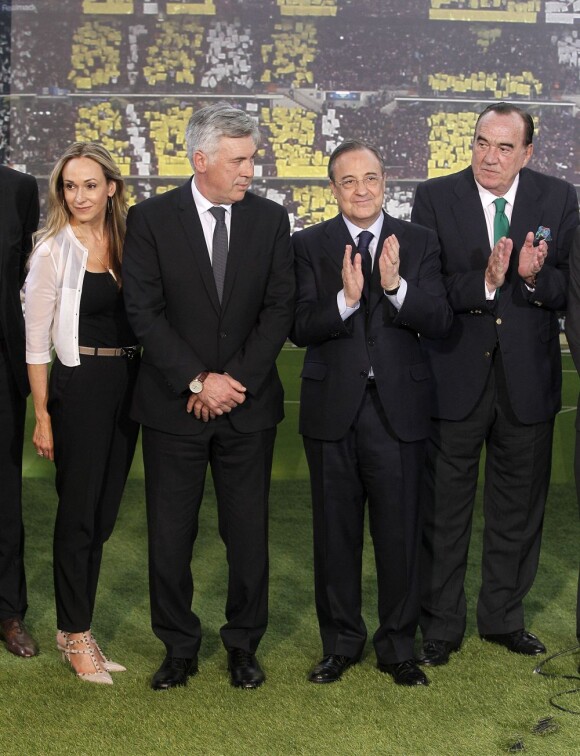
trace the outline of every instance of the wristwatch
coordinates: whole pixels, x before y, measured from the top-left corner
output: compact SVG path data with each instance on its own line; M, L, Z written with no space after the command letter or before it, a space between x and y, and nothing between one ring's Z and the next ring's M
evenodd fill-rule
M203 388L203 384L208 375L208 371L204 371L194 378L189 384L189 388L192 393L197 394L201 392Z

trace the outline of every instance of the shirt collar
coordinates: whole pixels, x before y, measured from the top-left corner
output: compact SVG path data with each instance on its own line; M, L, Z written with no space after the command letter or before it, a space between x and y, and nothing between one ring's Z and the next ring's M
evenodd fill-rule
M476 181L477 186L481 202L483 207L486 208L494 202L498 197L487 190ZM519 174L518 172L509 190L503 195L503 197L511 207L513 207L519 181Z
M193 177L191 181L192 194L196 206L200 214L207 211L216 205L207 199L198 189L195 182L195 177ZM221 205L226 211L226 213L231 213L232 204L223 204Z
M367 230L373 233L373 242L375 242L379 239L382 229L384 217L384 213L382 211L379 216L372 225L365 229L357 226L344 216L344 213L342 216L347 228L353 239L356 241L359 235L363 230Z

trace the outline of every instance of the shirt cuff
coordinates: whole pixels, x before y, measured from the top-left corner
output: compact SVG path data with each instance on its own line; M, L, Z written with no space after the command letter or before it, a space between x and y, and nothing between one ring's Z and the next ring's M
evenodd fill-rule
M340 290L337 295L337 304L339 313L342 320L345 321L358 310L360 306L360 301L352 307L348 307L346 304L346 300L344 290Z
M385 292L386 297L397 310L400 310L404 302L407 291L407 283L405 279L401 278L400 279L398 291L394 294L390 295Z

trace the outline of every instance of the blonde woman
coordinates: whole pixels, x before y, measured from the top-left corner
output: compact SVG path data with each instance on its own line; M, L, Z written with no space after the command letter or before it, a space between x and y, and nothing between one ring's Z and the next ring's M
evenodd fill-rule
M54 536L54 574L57 623L57 647L79 678L90 682L112 684L111 673L125 668L106 659L91 632L92 620L103 547L113 530L135 447L139 426L129 418L129 406L139 360L136 339L126 319L121 288L121 259L127 209L123 180L110 154L100 144L79 142L70 146L56 163L50 178L46 226L37 233L26 283L25 306L27 361L36 419L32 440L39 456L55 462L57 491L59 499ZM49 374L52 348L56 354Z

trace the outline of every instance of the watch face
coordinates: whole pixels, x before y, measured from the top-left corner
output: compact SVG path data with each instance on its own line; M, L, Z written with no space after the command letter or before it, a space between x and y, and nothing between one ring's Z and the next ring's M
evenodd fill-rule
M189 387L191 392L195 394L199 393L203 390L203 385L202 381L195 379L190 382Z

